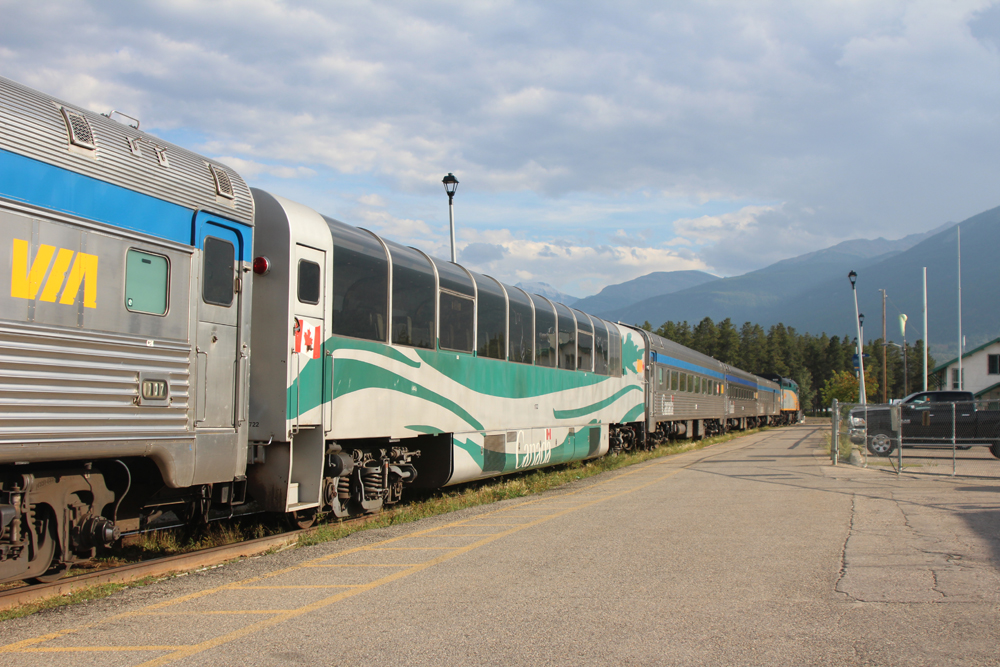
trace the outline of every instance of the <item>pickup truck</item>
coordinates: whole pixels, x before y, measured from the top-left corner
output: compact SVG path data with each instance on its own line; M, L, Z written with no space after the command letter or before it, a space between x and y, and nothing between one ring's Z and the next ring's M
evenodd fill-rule
M997 401L976 401L971 391L928 391L914 393L891 405L880 404L854 407L850 414L851 441L857 444L865 443L870 453L884 457L894 451L900 438L904 446L937 447L952 447L953 442L958 449L968 449L973 445L988 446L993 456L1000 458L1000 406Z

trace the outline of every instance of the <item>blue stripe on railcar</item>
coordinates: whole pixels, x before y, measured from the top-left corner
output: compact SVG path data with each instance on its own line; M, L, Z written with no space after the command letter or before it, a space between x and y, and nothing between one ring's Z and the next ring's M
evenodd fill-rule
M711 376L719 379L723 379L724 375L716 371L671 357L651 350L650 357L653 362L676 367L693 372Z
M740 378L736 376L726 375L725 377L728 382L741 385L752 388L757 389L758 387L757 383Z
M193 245L194 211L188 208L11 152L0 148L0 196L32 205L104 223L182 244L202 246L199 237ZM243 239L241 261L252 260L252 227L217 216L201 213L198 217L207 216L222 220L239 231Z

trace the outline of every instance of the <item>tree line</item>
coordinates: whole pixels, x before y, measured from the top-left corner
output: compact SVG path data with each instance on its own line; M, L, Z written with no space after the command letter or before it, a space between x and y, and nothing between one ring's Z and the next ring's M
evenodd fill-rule
M688 322L666 322L654 331L647 320L642 328L731 365L755 374L775 373L793 379L800 387L800 403L805 411L815 412L829 406L834 397L845 403L858 401L857 376L853 363L856 347L856 338L849 336L835 336L803 334L780 323L772 326L766 331L760 325L746 322L738 329L728 317L717 323L708 317L692 327ZM899 398L922 388L923 340L906 344L907 371L904 379L904 361L902 348L894 342L884 345L881 338L865 344L866 393L870 402L882 402L882 354L886 355L888 399ZM929 369L934 367L934 361L928 358Z

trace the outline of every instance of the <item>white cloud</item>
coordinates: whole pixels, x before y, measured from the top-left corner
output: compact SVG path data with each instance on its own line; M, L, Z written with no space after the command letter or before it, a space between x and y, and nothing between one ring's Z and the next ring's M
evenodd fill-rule
M745 233L757 230L757 220L763 214L779 210L781 206L746 206L737 211L718 215L707 215L696 218L683 218L673 221L674 231L683 239L700 243L710 241L718 241L737 233Z
M204 2L168 0L124 4L84 2L68 13L61 2L0 0L0 71L14 79L98 112L117 109L141 118L143 129L182 137L186 146L220 158L250 179L275 180L318 209L333 197L344 210L323 211L447 255L446 234L434 218L442 208L440 177L451 170L462 180L460 242L503 245L503 265L559 286L578 280L614 280L652 266L707 266L729 275L852 236L901 236L994 207L1000 145L1000 6L986 0L780 3L531 3L514 0L464 5L247 1L228 0L212 3L208 22ZM489 240L489 229L514 231L511 240Z

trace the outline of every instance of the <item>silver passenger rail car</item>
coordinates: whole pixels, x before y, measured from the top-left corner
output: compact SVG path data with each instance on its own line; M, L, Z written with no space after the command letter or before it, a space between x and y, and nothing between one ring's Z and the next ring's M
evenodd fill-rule
M245 464L245 403L249 337L249 280L254 204L244 180L226 167L126 125L0 78L0 250L7 259L0 299L0 580L56 575L72 563L85 560L124 531L138 530L167 507L188 515L206 513L212 501L230 505L241 497Z
M676 437L697 438L720 433L725 430L725 415L726 403L724 393L725 365L713 358L647 331L635 328L644 338L646 345L647 430L653 443Z

